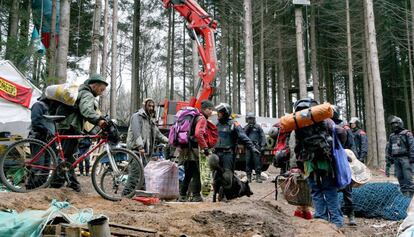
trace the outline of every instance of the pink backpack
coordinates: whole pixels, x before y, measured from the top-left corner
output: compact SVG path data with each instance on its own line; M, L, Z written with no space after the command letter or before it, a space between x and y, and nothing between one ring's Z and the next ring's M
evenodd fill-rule
M192 138L194 131L194 123L197 117L202 115L196 108L190 107L185 107L178 111L176 115L176 120L174 124L170 129L169 136L168 135L169 140L169 144L175 147L190 147L190 142Z

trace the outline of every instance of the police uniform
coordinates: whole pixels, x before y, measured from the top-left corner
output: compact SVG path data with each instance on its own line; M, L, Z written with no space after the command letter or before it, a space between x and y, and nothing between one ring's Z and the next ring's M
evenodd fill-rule
M220 159L219 165L222 168L223 176L225 183L224 188L230 188L232 184L232 178L235 166L235 152L237 144L240 143L244 145L251 150L256 149L254 145L238 122L230 119L224 121L220 121L216 124L218 131L219 139L214 148L214 152Z
M265 145L266 144L265 135L262 128L257 124L247 124L244 129L246 133L246 134L250 139L258 150L260 151ZM261 166L262 166L260 158L260 154L256 154L252 152L248 149L246 152L246 172L248 177L251 177L252 169L254 169L256 173L257 179L259 182L261 171Z
M412 196L414 192L414 186L412 178L413 174L413 170L412 165L414 162L414 143L413 134L404 128L403 130L392 132L389 138L389 141L387 145L387 163L388 169L391 164L394 164L395 170L395 174L397 178L400 185L400 189L403 194L407 196Z

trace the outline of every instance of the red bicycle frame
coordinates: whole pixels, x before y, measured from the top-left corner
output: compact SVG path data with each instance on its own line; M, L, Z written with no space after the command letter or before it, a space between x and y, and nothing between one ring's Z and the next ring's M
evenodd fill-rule
M27 165L36 168L49 170L51 168L43 166L34 164L33 163L35 162L42 156L45 149L51 148L54 143L57 143L58 147L58 154L57 154L60 159L60 160L65 161L64 153L61 142L62 140L73 139L89 138L93 139L100 138L99 143L94 146L87 152L78 158L70 167L70 169L74 169L77 165L93 152L102 145L108 142L108 140L107 136L101 136L100 134L92 135L61 135L57 132L56 131L54 138L50 141L48 142L46 146L42 147L42 149L29 161L24 163ZM53 170L57 167L55 167L51 170Z

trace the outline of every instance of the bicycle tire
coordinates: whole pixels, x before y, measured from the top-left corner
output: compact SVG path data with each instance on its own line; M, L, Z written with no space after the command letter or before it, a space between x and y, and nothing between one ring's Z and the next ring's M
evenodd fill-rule
M47 172L34 168L25 164L27 155L31 156L32 151L38 149L46 147L48 145L41 140L28 138L16 142L9 146L5 153L0 157L0 177L2 184L6 186L6 188L15 192L24 193L43 188L48 187L51 181L53 175L56 170L56 154L51 147L48 147L44 150L46 155L42 155L45 165L43 165L48 167ZM13 181L21 179L16 183Z
M107 153L106 151L100 154L95 161L92 167L91 174L92 183L95 190L105 199L113 201L118 201L124 198L131 198L135 193L136 187L142 187L144 180L144 172L142 164L137 156L132 151L122 148L115 148L111 149L111 153L115 159L120 173L116 178L113 173L107 157ZM137 181L131 186L133 190L126 194L122 194L129 179L128 172L131 168L132 161L135 166L134 169L139 170L135 173ZM113 178L108 180L107 178Z

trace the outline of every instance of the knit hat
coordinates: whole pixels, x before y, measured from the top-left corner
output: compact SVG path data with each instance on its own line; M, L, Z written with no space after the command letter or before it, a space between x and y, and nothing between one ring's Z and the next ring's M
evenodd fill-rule
M108 84L100 74L93 74L83 83L89 85L95 83L102 83L106 85L107 87L108 85Z
M203 100L201 103L201 109L208 109L206 108L214 109L214 106L213 102L212 102L209 100Z

